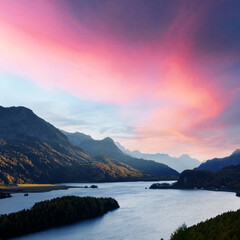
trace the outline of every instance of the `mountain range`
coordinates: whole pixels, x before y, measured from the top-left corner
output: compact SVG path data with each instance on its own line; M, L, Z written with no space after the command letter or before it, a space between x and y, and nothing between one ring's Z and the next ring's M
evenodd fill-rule
M183 161L190 168L190 164L197 164L197 160L191 158L187 155L183 155L179 158L172 158L166 154L144 154L138 151L131 152L123 148L120 144L116 143L110 138L106 138L102 140L94 140L91 136L80 133L68 133L60 130L44 120L40 118L29 109L24 107L15 107L5 108L0 106L0 183L12 183L16 182L21 183L41 183L103 181L116 181L149 180L176 179L179 175L178 172L164 164L151 160L146 160L142 158L160 159L163 158L169 163L177 160L179 165L180 159L189 159ZM229 156L224 158L216 158L201 164L196 170L208 170L217 171L227 166L233 166L227 171L228 179L232 179L228 171L233 171L238 171L240 163L240 150L238 149ZM187 173L194 176L194 178L207 180L207 177L199 177L202 173L198 171L185 171L180 176L180 183L183 176ZM214 176L225 175L226 170ZM212 173L207 174L207 176L213 176ZM132 157L126 153L132 154Z
M139 158L132 157L127 154L123 152L117 147L112 139L108 137L102 140L94 140L89 136L82 133L71 133L63 132L74 145L80 148L85 152L89 154L93 157L97 156L102 155L115 159L135 169L155 175L162 175L179 176L178 172L173 169L169 168L167 165L150 160L146 160Z
M157 162L165 164L179 172L181 172L187 169L192 169L197 167L200 165L200 161L196 160L198 159L191 158L188 154L184 154L179 157L172 157L167 154L160 153L152 154L147 153L143 153L137 150L131 151L123 147L120 143L117 142L115 143L121 151L131 156L136 158L140 158L148 160L153 160Z
M0 183L11 183L15 182L22 183L28 182L41 183L71 182L102 181L152 180L167 178L176 178L179 174L174 170L165 165L150 161L133 159L135 162L133 167L126 164L128 157L124 160L114 158L104 152L99 152L99 154L89 154L84 144L77 146L76 142L71 143L65 135L51 124L40 118L29 109L24 107L12 107L8 108L0 107ZM110 139L106 139L102 142L112 143ZM118 154L121 155L121 150Z

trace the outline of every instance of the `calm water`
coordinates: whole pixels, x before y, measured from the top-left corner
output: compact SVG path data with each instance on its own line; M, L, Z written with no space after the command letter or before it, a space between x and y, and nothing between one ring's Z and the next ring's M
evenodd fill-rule
M231 210L236 210L240 208L240 198L236 197L235 193L221 192L213 192L201 190L192 190L188 191L178 190L156 190L144 189L153 183L149 182L125 182L123 183L105 183L97 184L99 189L77 189L61 190L44 193L35 193L25 197L21 194L14 194L13 198L0 200L0 213L8 213L31 207L36 202L60 196L69 195L107 197L113 197L120 203L120 209L108 213L102 217L59 228L52 229L18 238L18 240L40 240L44 239L49 240L108 240L112 239L117 240L131 240L135 239L142 240L159 240L160 238L169 239L171 233L184 222L189 226L221 213ZM84 184L68 184L71 185L86 185Z

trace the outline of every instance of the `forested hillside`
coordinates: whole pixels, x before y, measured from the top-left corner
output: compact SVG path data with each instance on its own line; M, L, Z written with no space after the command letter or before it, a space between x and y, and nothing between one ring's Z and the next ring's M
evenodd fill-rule
M160 176L151 176L150 174L144 173L118 161L104 157L94 158L85 153L79 148L70 143L65 135L53 126L37 116L29 109L22 107L16 107L6 108L0 107L0 183L46 183L67 182L106 181L135 180L156 179Z
M184 225L182 226L173 233L170 240L239 240L240 234L240 210L239 210L235 212L229 212L219 215L216 217L188 228Z

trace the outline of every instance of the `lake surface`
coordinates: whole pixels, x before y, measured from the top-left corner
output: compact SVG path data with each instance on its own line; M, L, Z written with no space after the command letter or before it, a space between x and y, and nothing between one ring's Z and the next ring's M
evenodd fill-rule
M230 210L236 210L240 208L240 198L235 196L235 193L225 192L215 192L200 190L152 190L144 188L150 186L153 182L122 182L118 183L97 183L98 189L73 188L68 190L60 190L44 193L30 193L28 197L24 197L23 194L13 194L13 198L0 200L0 214L13 212L21 210L25 208L29 208L36 202L61 196L70 195L104 197L113 197L120 203L120 209L110 212L103 216L98 218L81 222L75 224L48 230L42 232L21 237L14 239L23 240L40 240L44 239L49 240L108 240L112 239L117 240L158 240L161 238L168 240L171 234L176 228L185 223L189 226L205 220L209 218ZM67 184L78 186L90 185L92 184Z

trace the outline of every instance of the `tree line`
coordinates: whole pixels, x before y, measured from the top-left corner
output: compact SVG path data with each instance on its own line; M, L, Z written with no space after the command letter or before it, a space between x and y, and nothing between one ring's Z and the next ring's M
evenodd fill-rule
M115 199L109 198L80 197L75 196L66 196L44 201L35 204L31 209L24 210L14 213L1 215L0 220L0 238L10 238L30 233L36 232L53 227L69 224L86 219L95 217L100 216L112 210L119 208L119 204Z
M191 227L187 228L188 227L184 224L180 227L171 235L171 239L169 240L239 240L240 234L240 210L233 212L229 212L219 215L216 217L200 223Z

